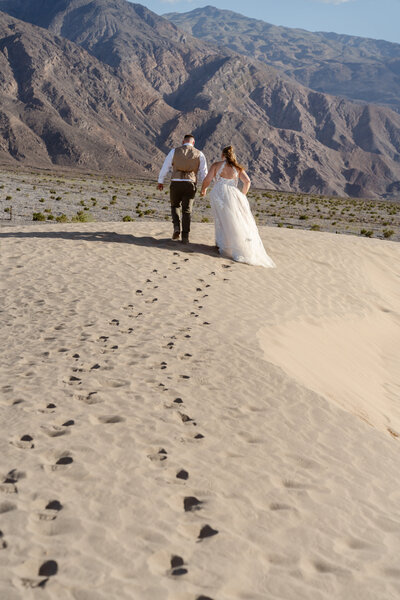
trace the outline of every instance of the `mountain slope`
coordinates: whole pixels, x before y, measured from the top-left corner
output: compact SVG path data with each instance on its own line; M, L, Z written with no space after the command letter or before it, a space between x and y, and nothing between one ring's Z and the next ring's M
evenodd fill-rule
M45 28L54 34L65 37L81 46L101 61L118 69L126 77L132 77L136 80L141 75L153 88L164 94L173 93L186 78L191 71L210 59L210 55L217 54L209 45L189 36L167 20L153 13L142 5L130 3L124 0L40 0L0 0L0 9L17 18Z
M303 30L275 26L260 20L252 19L231 11L223 10L209 6L184 13L170 13L163 16L187 32L201 39L222 45L247 56L253 57L285 73L300 83L317 91L346 97L358 101L382 104L400 111L400 45L383 41L351 36L319 32L314 33Z
M149 157L154 151L153 144L159 129L165 119L166 106L161 119L157 108L158 98L125 82L114 74L110 69L89 55L86 51L62 38L55 37L43 29L21 22L0 12L0 157L4 162L23 161L36 166L49 166L53 164L93 168L122 169L129 167L138 170L148 165ZM151 119L145 112L152 105ZM170 108L171 118L175 112Z
M191 130L210 161L219 158L221 145L236 144L241 160L247 164L254 184L279 189L338 195L380 196L397 191L400 180L400 115L388 109L375 106L365 106L310 90L257 60L244 57L230 50L220 50L181 32L173 25L142 7L119 0L40 0L13 0L12 11L49 27L49 31L0 13L0 58L1 160L48 165L52 163L142 174L156 175L166 151L181 140L183 134ZM87 49L60 37L58 33L74 35ZM3 8L10 0L0 0ZM101 63L94 54L104 58Z

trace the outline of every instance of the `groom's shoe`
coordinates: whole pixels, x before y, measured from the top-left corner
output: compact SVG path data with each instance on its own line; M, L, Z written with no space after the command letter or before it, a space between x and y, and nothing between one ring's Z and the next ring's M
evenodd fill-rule
M180 232L178 231L174 231L172 236L172 240L178 240L180 237Z

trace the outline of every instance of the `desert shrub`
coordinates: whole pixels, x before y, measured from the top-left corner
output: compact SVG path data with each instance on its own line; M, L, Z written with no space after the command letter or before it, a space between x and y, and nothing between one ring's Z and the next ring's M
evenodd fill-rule
M12 196L8 195L6 197L6 201L8 201L12 200Z
M367 230L364 228L360 230L360 234L366 237L370 237L369 238L373 236L373 231L371 230Z
M306 220L308 219L308 215L305 215L303 214L299 216L299 220Z
M32 220L35 221L42 221L46 220L46 218L44 214L40 212L35 212L37 213L33 213Z
M133 218L129 215L125 215L122 219L123 222L128 222L133 221Z
M320 225L316 224L312 224L310 228L310 230L315 231L320 231Z
M209 222L209 218L207 217L202 217L201 222L203 223L207 223Z
M45 201L45 199L44 198L40 198L39 201L39 202L44 203Z
M5 207L7 208L4 208L4 212L9 213L10 212L10 208L9 207Z
M94 221L94 220L93 216L89 213L85 213L84 211L77 211L76 215L70 220L73 222L90 222Z
M394 230L386 229L383 231L383 235L385 239L387 239L394 235Z
M61 214L55 218L56 222L60 222L58 223L64 222L68 222L68 219L66 215L65 214Z
M61 201L62 199L62 197L60 196L58 196L54 199L57 201Z
M48 214L47 216L47 220L54 220L54 215L52 214Z
M102 207L102 210L108 210L109 208L110 207L106 205Z

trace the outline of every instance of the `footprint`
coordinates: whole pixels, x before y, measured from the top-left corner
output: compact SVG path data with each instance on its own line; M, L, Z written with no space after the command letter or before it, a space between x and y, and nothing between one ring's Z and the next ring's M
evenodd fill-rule
M48 577L46 578L51 577L57 574L58 570L58 566L56 561L52 560L49 560L45 562L40 566L38 573L39 576Z
M51 521L56 519L57 517L58 512L62 510L63 509L63 505L57 500L53 500L49 502L48 503L45 508L45 512L39 513L39 519L43 521Z
M293 510L294 509L290 506L282 503L271 503L269 507L272 511L291 510Z
M189 478L189 474L186 470L182 469L176 474L176 478L184 480L186 480Z
M53 510L58 511L62 510L63 506L58 500L52 500L46 505L45 509L48 510Z
M74 420L69 420L62 424L63 427L67 427L72 426L76 423L75 422Z
M187 422L193 422L193 419L191 418L187 415L183 413L179 412L178 413L179 415L182 421L182 422L186 423Z
M327 563L327 562L321 560L319 561L314 561L313 564L315 568L318 572L322 574L331 573L339 575L343 575L350 574L350 570L331 564Z
M70 432L68 432L68 431L61 426L53 425L49 426L41 426L41 429L50 437L57 437L62 436Z
M199 433L195 435L194 438L195 439L203 439L205 436L203 434Z
M90 393L84 396L81 395L77 396L78 400L82 401L89 405L96 404L102 402L97 396L97 392L90 392Z
M183 402L182 398L176 398L173 402L178 404L182 404Z
M200 510L203 503L203 502L199 500L195 497L194 496L184 497L184 508L185 512L189 512L195 510Z
M20 440L14 441L16 442L11 442L13 445L19 448L24 449L30 449L34 448L33 437L28 434L21 436Z
M73 463L73 459L70 455L65 455L60 457L52 467L53 472L54 471L62 469L65 467L67 467Z
M184 575L188 573L187 569L183 567L184 563L184 560L179 556L175 555L171 557L170 565L171 563L171 574L175 576L180 576Z
M198 538L200 540L217 535L219 532L208 525L204 525L206 526L203 526L199 533Z
M16 485L20 480L26 476L24 472L17 471L16 469L11 469L3 480L2 484L0 486L0 490L6 493L18 493L18 489Z
M5 502L7 501L0 503L0 514L5 514L3 513L9 512L16 509L17 507L16 505L10 502Z
M4 539L4 535L2 531L0 529L0 550L2 549L6 549L7 547L7 543Z
M290 480L286 480L282 482L284 486L285 487L289 489L300 490L306 490L311 488L311 486L305 483L302 483Z
M161 448L157 453L148 455L148 457L151 461L156 462L154 461L162 462L166 460L167 460L167 451L163 448Z
M123 422L126 420L124 418L117 415L113 415L111 416L104 416L98 417L99 422L105 424L111 424Z

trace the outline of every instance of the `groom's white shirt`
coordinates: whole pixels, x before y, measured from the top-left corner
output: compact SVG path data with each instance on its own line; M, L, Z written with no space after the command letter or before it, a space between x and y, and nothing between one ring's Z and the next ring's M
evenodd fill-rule
M163 184L165 178L170 170L172 170L172 166L175 149L172 149L167 156L161 169L159 174L158 183ZM207 175L208 171L206 159L203 153L199 151L200 155L199 157L200 161L199 170L197 176L197 180L200 185L204 179ZM171 181L189 181L186 179L181 179L175 178ZM192 145L190 144L182 144L185 145Z

